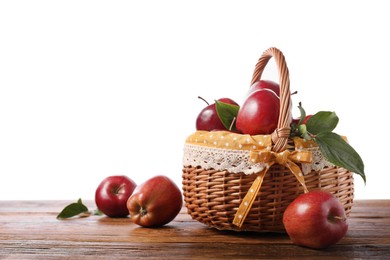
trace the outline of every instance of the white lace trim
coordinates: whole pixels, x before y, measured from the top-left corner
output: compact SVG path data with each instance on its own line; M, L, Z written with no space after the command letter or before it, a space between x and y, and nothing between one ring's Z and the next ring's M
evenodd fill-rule
M268 164L262 163L253 163L249 162L249 158L250 150L230 150L226 149L216 148L201 146L197 145L185 144L184 151L183 166L191 166L195 167L199 166L205 169L213 169L222 171L226 170L231 173L241 173L250 174L262 171Z
M183 165L195 167L199 166L206 170L213 169L220 171L226 170L231 173L236 173L253 174L261 171L266 167L270 166L266 163L253 163L249 161L250 150L233 150L208 147L197 145L185 144L184 148ZM305 148L300 150L307 150L312 152L312 156L313 162L308 164L302 164L302 171L304 175L306 175L313 170L318 171L334 165L326 160L318 148Z
M303 174L306 175L313 170L314 171L319 171L327 167L332 167L335 165L326 160L326 159L321 152L318 147L314 147L316 148L312 148L298 149L300 150L304 150L311 151L312 155L312 163L306 164L307 163L302 163L301 165Z

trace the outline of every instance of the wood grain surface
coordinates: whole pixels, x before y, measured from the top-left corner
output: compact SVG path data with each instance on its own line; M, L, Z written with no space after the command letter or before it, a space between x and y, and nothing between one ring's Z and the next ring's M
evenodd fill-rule
M85 218L75 218L64 220L57 220L56 215L71 201L0 201L0 259L139 259L143 258L154 259L283 259L287 258L312 259L390 259L390 200L355 201L349 221L349 230L347 234L338 244L323 250L315 250L294 245L286 234L222 231L208 227L191 219L184 208L174 221L161 228L143 228L131 223L130 218L122 218L116 219L103 216L92 216ZM96 208L92 200L84 203L91 209Z

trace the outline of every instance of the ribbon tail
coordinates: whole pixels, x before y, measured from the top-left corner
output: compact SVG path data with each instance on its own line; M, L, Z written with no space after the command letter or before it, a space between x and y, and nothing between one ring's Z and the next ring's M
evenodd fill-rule
M300 168L300 167L293 162L291 161L289 161L286 165L294 175L298 181L299 181L303 188L305 193L309 192L308 191L307 186L306 188L304 177Z
M245 219L248 214L257 195L259 191L268 168L266 168L260 172L255 180L252 184L249 190L243 199L235 215L233 222L233 224L239 227L240 227L244 224Z

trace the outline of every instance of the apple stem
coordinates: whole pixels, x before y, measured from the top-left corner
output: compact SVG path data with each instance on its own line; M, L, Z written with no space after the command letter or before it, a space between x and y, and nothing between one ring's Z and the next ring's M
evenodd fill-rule
M202 100L208 105L209 105L209 102L208 102L203 98L199 96L197 97Z
M236 117L234 117L231 124L230 123L229 131L232 131L233 126L236 120Z
M290 94L290 95L294 95L298 93L298 91L295 91Z
M127 185L123 184L121 185L114 190L115 195L116 194L119 194L124 192L123 189L123 188Z
M139 213L141 216L145 216L147 214L147 210L141 207L139 211Z
M347 219L345 217L337 216L333 216L334 219L345 221Z

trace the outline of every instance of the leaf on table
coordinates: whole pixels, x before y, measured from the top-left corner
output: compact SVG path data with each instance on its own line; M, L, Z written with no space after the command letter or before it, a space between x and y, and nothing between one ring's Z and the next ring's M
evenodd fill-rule
M57 215L57 219L64 219L73 217L78 215L82 216L86 216L91 214L88 214L88 208L83 204L81 199L79 199L76 203L72 203L68 205Z
M105 214L98 208L96 208L96 209L92 211L92 215L101 216Z

